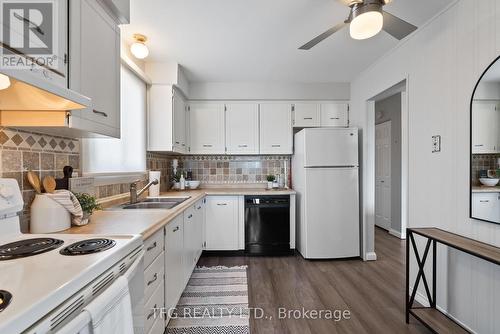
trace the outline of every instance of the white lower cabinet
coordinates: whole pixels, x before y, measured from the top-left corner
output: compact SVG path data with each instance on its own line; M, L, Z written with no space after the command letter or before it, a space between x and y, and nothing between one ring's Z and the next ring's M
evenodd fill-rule
M238 250L239 231L238 198L237 196L208 196L206 199L206 250Z
M500 222L500 193L472 193L472 216L475 218L496 222Z
M165 306L167 313L171 309L175 307L184 288L184 279L185 273L183 270L183 255L184 251L183 228L183 216L182 214L177 217L165 227Z
M150 330L157 319L160 320L160 311L163 307L164 295L164 284L160 284L149 299L145 304L145 310L144 317L145 315L144 329L145 334Z

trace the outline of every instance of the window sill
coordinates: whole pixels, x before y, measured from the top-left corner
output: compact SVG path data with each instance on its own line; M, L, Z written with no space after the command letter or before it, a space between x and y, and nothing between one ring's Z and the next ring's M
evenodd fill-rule
M144 172L129 172L131 173L126 172L108 173L83 173L83 177L92 177L94 180L94 186L102 186L107 185L127 183L131 183L138 180L142 180L146 178L148 174L145 170Z

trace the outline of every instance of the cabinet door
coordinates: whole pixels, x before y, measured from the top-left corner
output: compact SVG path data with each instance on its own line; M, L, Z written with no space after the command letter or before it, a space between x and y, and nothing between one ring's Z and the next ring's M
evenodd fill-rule
M323 103L320 105L321 121L321 127L348 127L348 104L344 103Z
M190 107L189 117L190 149L191 154L225 154L224 131L224 105L213 103L192 103Z
M174 127L173 114L173 105L175 100L174 93L171 85L164 85L156 84L150 86L148 90L148 115L147 119L148 129L147 133L148 139L148 151L173 151L173 134L172 132Z
M500 112L497 107L496 103L491 103L473 102L472 113L472 153L496 153L500 151L499 139L500 131L498 130L500 122Z
M186 104L184 99L179 93L174 90L173 99L173 125L174 123L173 132L174 143L173 147L174 151L180 153L187 153L186 138Z
M225 116L226 124L225 128L227 152L229 154L259 154L259 108L258 104L252 103L234 103L225 105Z
M184 249L183 240L183 216L181 215L177 217L165 227L165 307L168 309L176 306L184 287L183 256Z
M193 270L196 263L197 243L197 228L195 214L195 210L194 206L185 210L184 215L184 256L185 278L189 278Z
M320 127L320 108L319 104L315 103L295 103L293 106L293 112L294 116L293 127Z
M204 247L204 235L205 213L205 209L204 200L199 200L195 205L195 211L196 233L196 244L195 248L196 252L196 263L201 255L202 251Z
M264 103L260 105L260 154L292 154L292 139L291 108L291 104L283 103Z
M472 216L475 218L496 222L500 222L500 193L472 193Z
M206 250L238 250L238 197L214 196L207 197L206 210Z
M71 56L70 77L70 88L71 88L92 99L92 108L80 112L81 117L96 123L96 132L119 137L120 119L120 31L118 27L96 0L83 0L70 3L70 51Z

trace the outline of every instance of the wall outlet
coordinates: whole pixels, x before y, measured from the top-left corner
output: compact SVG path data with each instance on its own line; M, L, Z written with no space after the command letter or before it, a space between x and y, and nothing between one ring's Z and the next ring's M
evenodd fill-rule
M433 136L432 137L432 153L442 152L441 151L441 136L439 135L435 135Z

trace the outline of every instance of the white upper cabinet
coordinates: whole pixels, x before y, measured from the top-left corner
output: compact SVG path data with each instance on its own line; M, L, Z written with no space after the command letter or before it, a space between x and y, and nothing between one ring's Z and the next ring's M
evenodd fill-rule
M154 84L149 89L148 127L148 151L166 152L187 153L186 116L187 118L186 105L186 100L179 90L169 85Z
M496 153L500 152L500 132L498 128L500 124L500 111L496 102L480 102L474 101L472 108L472 153L475 154Z
M69 5L69 17L70 27L69 31L70 49L70 88L92 99L92 108L80 111L72 112L72 116L78 116L85 120L89 131L114 137L120 137L120 30L115 22L99 4L96 0L83 0L79 1L71 1Z
M302 128L303 127L320 127L320 105L317 103L296 103L292 106L293 112L293 126Z
M348 115L348 111L349 107L347 103L321 103L320 106L321 122L320 120L321 127L347 127L349 124Z
M259 154L259 105L256 103L233 103L225 105L225 129L227 154Z
M225 148L224 115L224 104L206 102L208 103L190 103L189 108L189 118L190 154L225 154Z
M291 103L262 103L260 106L260 154L292 154L292 145L293 139L292 130Z

